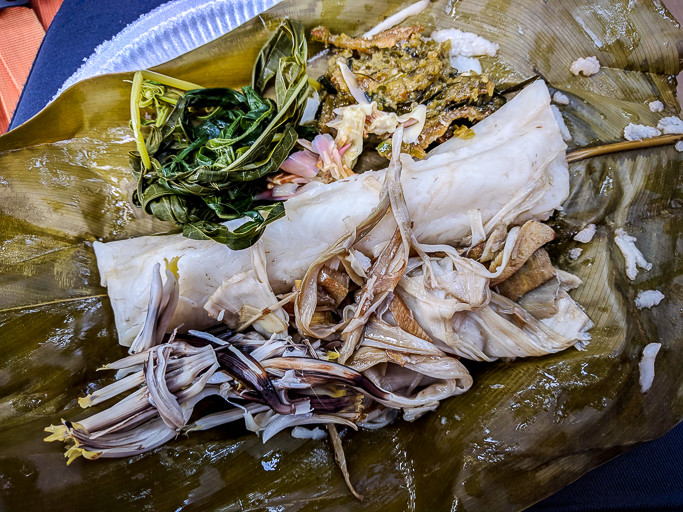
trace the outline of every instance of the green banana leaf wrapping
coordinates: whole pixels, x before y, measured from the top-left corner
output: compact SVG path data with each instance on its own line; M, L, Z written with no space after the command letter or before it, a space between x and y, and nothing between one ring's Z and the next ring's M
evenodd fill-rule
M383 430L342 433L352 479L366 499L360 503L349 494L327 443L299 440L283 432L267 443L235 426L189 435L150 453L128 459L76 462L66 468L61 446L42 442L44 426L61 418L79 419L78 397L111 379L94 369L121 356L105 288L101 288L91 244L94 239L110 240L164 231L172 227L134 208L128 201L135 184L129 170L127 153L135 147L129 124L130 73L95 77L72 87L32 120L0 138L0 397L0 508L7 510L208 510L369 510L375 511L440 510L490 511L523 509L636 443L661 436L683 417L681 322L681 154L669 146L593 158L571 165L571 195L555 222L561 235L551 250L559 267L577 273L585 283L573 293L595 322L593 341L584 353L574 350L538 359L471 366L475 384L470 392L451 399L413 423L398 421ZM572 147L617 141L627 123L655 124L661 115L650 112L647 102L661 98L669 115L680 115L673 77L679 70L682 33L660 2L616 0L460 0L437 0L415 20L433 28L459 27L500 43L498 57L483 59L484 68L502 88L539 74L571 98L571 104L561 108L573 136ZM336 31L358 34L409 3L400 1L288 0L216 41L154 69L159 72L210 87L237 87L250 83L253 64L270 33L286 15L302 22L307 30L324 22ZM612 234L620 226L638 238L638 246L654 268L629 282ZM644 345L661 342L653 388L644 396L638 387L638 362ZM576 244L570 237L590 221L599 225L596 236L576 262L564 256ZM572 76L567 69L576 58L596 55L604 67L593 77ZM637 291L655 288L667 296L656 308L640 311L633 305Z

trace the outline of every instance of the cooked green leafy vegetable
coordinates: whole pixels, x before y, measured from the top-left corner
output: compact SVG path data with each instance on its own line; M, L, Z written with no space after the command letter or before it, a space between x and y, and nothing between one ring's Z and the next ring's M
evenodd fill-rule
M194 239L212 239L236 250L248 247L257 241L268 224L284 215L283 203L261 204L254 197L267 188L267 176L277 171L292 149L298 137L296 129L309 91L306 70L307 45L302 26L297 21L285 20L262 49L254 65L251 86L245 86L239 91L228 88L201 88L195 85L151 72L138 72L134 78L131 99L132 124L139 150L130 153L130 164L137 183L132 202L147 213L180 226L184 235ZM245 217L249 219L233 231L222 222ZM142 126L149 128L145 139L142 134ZM265 96L274 90L274 99Z

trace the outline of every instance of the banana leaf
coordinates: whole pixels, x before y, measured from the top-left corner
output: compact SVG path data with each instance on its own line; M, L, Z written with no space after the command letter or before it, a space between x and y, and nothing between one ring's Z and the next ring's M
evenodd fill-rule
M381 431L342 432L351 477L366 501L359 502L349 494L327 443L296 439L283 432L265 445L255 436L233 426L191 435L144 455L120 460L76 461L67 469L60 445L43 443L43 427L62 417L79 419L78 396L109 381L96 368L121 356L105 288L101 288L91 244L94 239L110 240L165 231L171 226L141 212L128 201L134 186L126 155L135 145L129 126L130 72L93 78L73 86L36 117L0 138L0 338L4 355L0 364L0 507L4 510L210 510L453 510L476 511L521 510L639 442L659 437L683 418L680 328L681 288L681 154L668 146L602 156L571 164L571 196L554 221L560 235L551 252L559 266L577 274L585 283L573 293L594 321L593 341L584 352L572 350L544 358L470 366L476 383L470 392L446 401L437 410L412 423L398 421ZM681 115L674 93L682 36L678 26L659 1L595 0L460 0L437 0L414 20L434 28L458 27L500 43L499 56L482 60L485 69L501 89L539 75L571 98L570 105L561 108L577 147L619 140L627 123L655 124L660 116L648 110L647 102L661 98L669 115ZM207 87L238 87L250 82L253 62L274 28L287 16L300 20L307 30L323 22L335 31L359 34L409 3L396 0L293 0L285 1L214 42L160 66L154 70ZM629 282L612 234L620 226L638 238L638 246L654 267ZM653 388L643 395L638 386L638 362L644 345L661 342ZM572 235L590 221L598 225L597 234L577 261L566 258ZM604 67L593 77L572 76L567 69L576 58L596 55ZM637 291L655 288L667 296L658 307L640 311L633 305Z

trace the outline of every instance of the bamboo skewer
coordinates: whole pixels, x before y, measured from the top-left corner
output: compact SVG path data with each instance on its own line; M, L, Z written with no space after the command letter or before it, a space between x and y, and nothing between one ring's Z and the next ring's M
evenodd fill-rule
M671 144L673 144L683 139L683 134L673 134L632 141L624 141L587 148L578 149L567 153L567 161L571 163L592 157L623 151L627 151Z

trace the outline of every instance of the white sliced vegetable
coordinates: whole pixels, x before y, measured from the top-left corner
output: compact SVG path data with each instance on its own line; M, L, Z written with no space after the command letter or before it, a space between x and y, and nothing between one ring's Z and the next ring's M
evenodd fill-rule
M417 15L429 6L431 0L418 0L418 1L396 13L390 16L362 35L365 37L370 37L386 30L390 29L406 20L409 17Z

